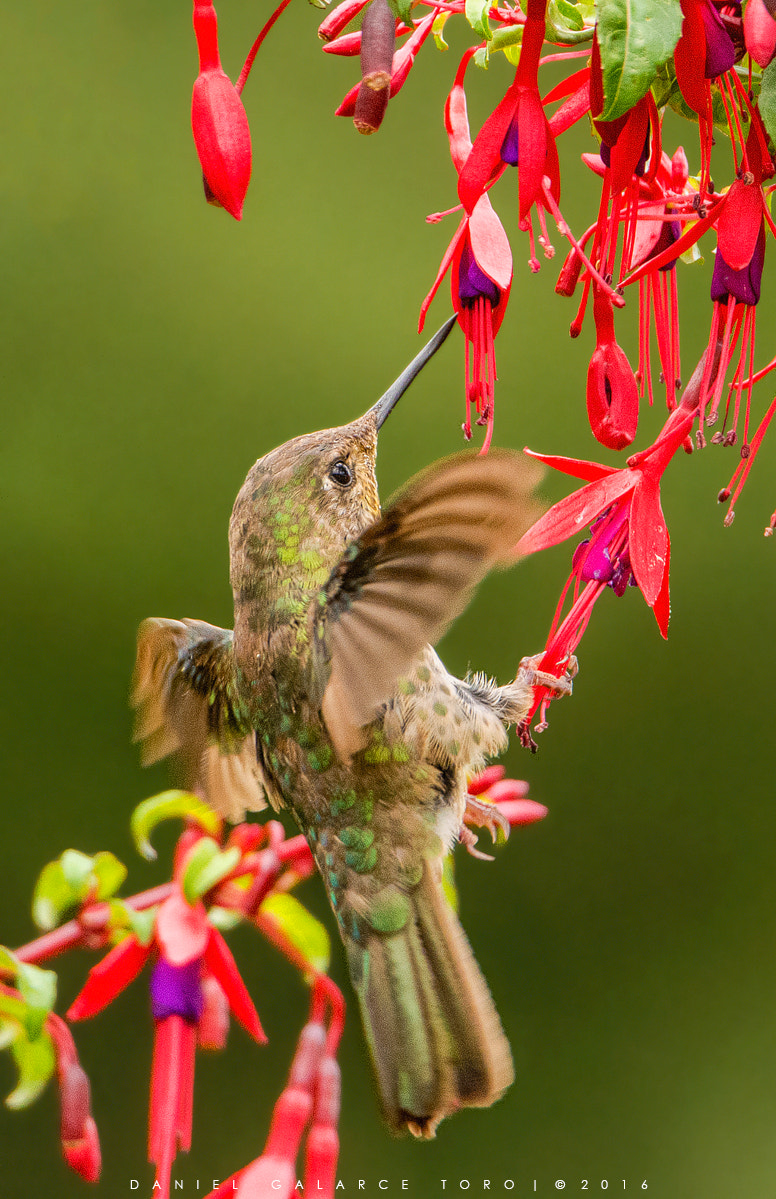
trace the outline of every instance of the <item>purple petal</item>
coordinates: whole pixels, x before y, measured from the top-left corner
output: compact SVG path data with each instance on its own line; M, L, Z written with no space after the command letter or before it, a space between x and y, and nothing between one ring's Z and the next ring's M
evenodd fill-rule
M729 266L718 248L716 253L711 288L711 299L716 302L726 302L731 294L739 302L749 305L756 305L760 299L761 281L764 263L765 245L765 231L762 225L753 254L747 266L740 270L735 270Z
M682 231L681 224L677 221L664 222L662 231L654 249L652 256L659 254L671 247L680 238ZM658 270L665 271L675 269L676 263L676 258L674 260L663 264Z
M464 244L460 259L458 288L460 301L464 304L472 304L479 296L485 296L495 307L500 297L500 291L498 287L479 267L474 256L468 239Z
M195 959L183 966L174 966L160 958L152 971L150 982L151 1003L152 1015L156 1021L174 1015L178 1015L191 1022L198 1022L204 1003L200 982L200 959Z
M705 31L706 44L705 75L706 79L715 79L720 75L733 67L735 62L735 46L721 18L710 0L706 0L701 10Z
M519 161L519 142L517 113L515 113L505 137L501 149L500 154L503 161L510 165L517 166Z

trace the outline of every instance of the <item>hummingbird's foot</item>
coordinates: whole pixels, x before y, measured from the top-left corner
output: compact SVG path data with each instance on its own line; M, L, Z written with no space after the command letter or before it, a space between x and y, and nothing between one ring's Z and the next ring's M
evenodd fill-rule
M524 657L519 664L518 677L530 687L543 686L555 697L562 697L571 695L573 688L573 680L578 672L578 662L576 656L570 655L564 674L559 677L539 669L538 664L543 656L543 652L533 656Z
M493 857L475 848L478 840L471 827L486 828L490 832L493 842L496 843L499 829L507 839L510 831L509 821L494 804L482 800L468 794L462 822L459 833L459 840L471 855L481 860L494 861Z

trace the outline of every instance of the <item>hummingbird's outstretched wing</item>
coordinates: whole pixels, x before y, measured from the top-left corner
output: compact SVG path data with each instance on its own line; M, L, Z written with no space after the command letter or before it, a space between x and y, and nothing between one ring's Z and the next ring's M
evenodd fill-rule
M382 516L349 546L311 610L313 639L313 693L320 695L322 715L338 755L345 760L365 745L364 726L372 721L379 707L389 700L426 643L435 643L468 602L473 588L494 564L515 561L514 545L542 510L531 494L543 471L517 452L493 451L486 457L465 453L441 461L414 478L383 511Z
M134 738L142 743L142 760L145 765L175 753L184 786L198 792L220 814L233 821L241 820L246 810L257 811L267 806L268 787L257 759L255 732L241 721L233 679L232 632L200 621L149 618L140 625L131 703L137 710Z

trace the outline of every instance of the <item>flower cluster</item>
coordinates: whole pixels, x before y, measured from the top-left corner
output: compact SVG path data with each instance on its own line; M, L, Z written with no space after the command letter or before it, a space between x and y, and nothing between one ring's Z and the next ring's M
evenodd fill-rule
M16 951L0 950L0 1045L12 1051L20 1082L5 1104L16 1109L32 1103L55 1074L60 1096L62 1154L68 1166L88 1181L98 1181L101 1165L99 1138L91 1107L89 1081L77 1055L70 1024L95 1017L146 970L153 1035L147 1154L154 1167L153 1197L169 1199L173 1160L191 1146L196 1051L224 1049L232 1016L259 1046L267 1041L256 1010L221 931L247 920L290 961L311 988L310 1016L300 1035L287 1083L274 1106L269 1133L262 1154L220 1184L207 1199L240 1191L248 1199L263 1199L271 1193L292 1199L301 1176L306 1190L334 1199L339 1148L340 1075L337 1056L346 1010L341 992L328 976L329 938L325 928L288 892L315 870L312 855L304 836L287 837L279 821L240 824L224 835L220 819L194 795L167 791L140 804L131 818L136 844L145 857L155 856L148 835L159 821L176 816L186 823L175 848L171 882L122 900L116 895L128 871L110 852L88 856L72 849L45 867L34 890L33 915L44 934ZM526 783L505 778L502 767L491 767L470 780L470 823L503 830L542 819L548 809L528 798ZM39 964L73 949L106 949L63 1018L55 1013L56 975ZM296 1164L304 1141L304 1163L300 1172Z

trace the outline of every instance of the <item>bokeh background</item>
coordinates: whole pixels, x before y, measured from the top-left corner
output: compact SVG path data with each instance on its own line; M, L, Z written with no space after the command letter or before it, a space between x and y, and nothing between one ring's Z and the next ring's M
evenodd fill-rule
M351 419L373 401L418 348L416 314L455 224L425 226L423 216L455 202L441 109L458 59L428 46L378 136L366 140L331 113L357 75L356 63L322 58L315 10L296 0L267 41L245 95L254 141L254 175L242 225L204 204L188 123L196 63L189 4L107 0L3 2L2 297L2 691L1 941L14 946L33 936L28 904L37 871L69 845L90 852L110 848L131 865L131 891L159 882L165 867L140 861L130 843L127 819L136 802L166 785L163 767L142 773L131 742L127 695L136 626L145 615L190 616L230 625L226 531L233 498L254 458L293 435ZM665 645L638 592L602 598L580 651L581 671L572 701L556 705L536 758L512 747L506 763L551 810L544 824L516 832L491 866L459 855L462 914L513 1045L519 1079L498 1107L447 1121L433 1144L393 1141L380 1124L357 1019L345 1032L341 1176L350 1194L359 1178L424 1196L471 1185L550 1195L562 1178L569 1193L607 1189L665 1196L758 1199L776 1194L776 1073L773 851L774 549L761 535L775 502L773 442L767 443L729 531L714 498L733 468L732 453L713 448L672 465L663 496L673 540L671 636ZM552 294L559 258L531 277L512 175L493 196L513 240L517 276L498 348L497 444L613 460L596 447L585 421L583 385L591 335L568 341L572 305ZM174 1172L191 1195L258 1154L307 1004L297 975L248 929L231 940L272 1041L260 1052L235 1028L225 1054L199 1059L193 1153ZM97 1020L77 1029L105 1152L100 1195L150 1194L152 1175L144 1160L151 1027L139 984ZM488 581L441 647L450 669L482 668L507 680L522 655L540 649L570 560L566 545ZM463 344L454 338L383 429L378 470L384 497L421 466L461 445ZM79 1197L86 1189L58 1159L56 1096L52 1088L31 1111L0 1114L1 1193ZM585 129L564 140L564 210L577 231L593 220L597 189L578 162L592 143ZM679 269L687 368L703 349L709 318L709 265ZM233 77L269 9L227 0L219 6L224 64ZM471 71L470 110L476 125L507 86L508 66L496 61L487 74ZM78 989L92 958L84 954L61 962L61 1011ZM769 274L760 313L760 362L774 354ZM299 896L333 926L316 879ZM659 409L644 416L637 445L648 445L663 418ZM548 477L546 496L557 500L571 485ZM14 1072L2 1055L0 1087L11 1090ZM621 338L633 350L633 301ZM444 288L429 327L450 311ZM163 861L174 830L156 834ZM332 973L347 987L338 945ZM673 131L695 147L691 128Z

